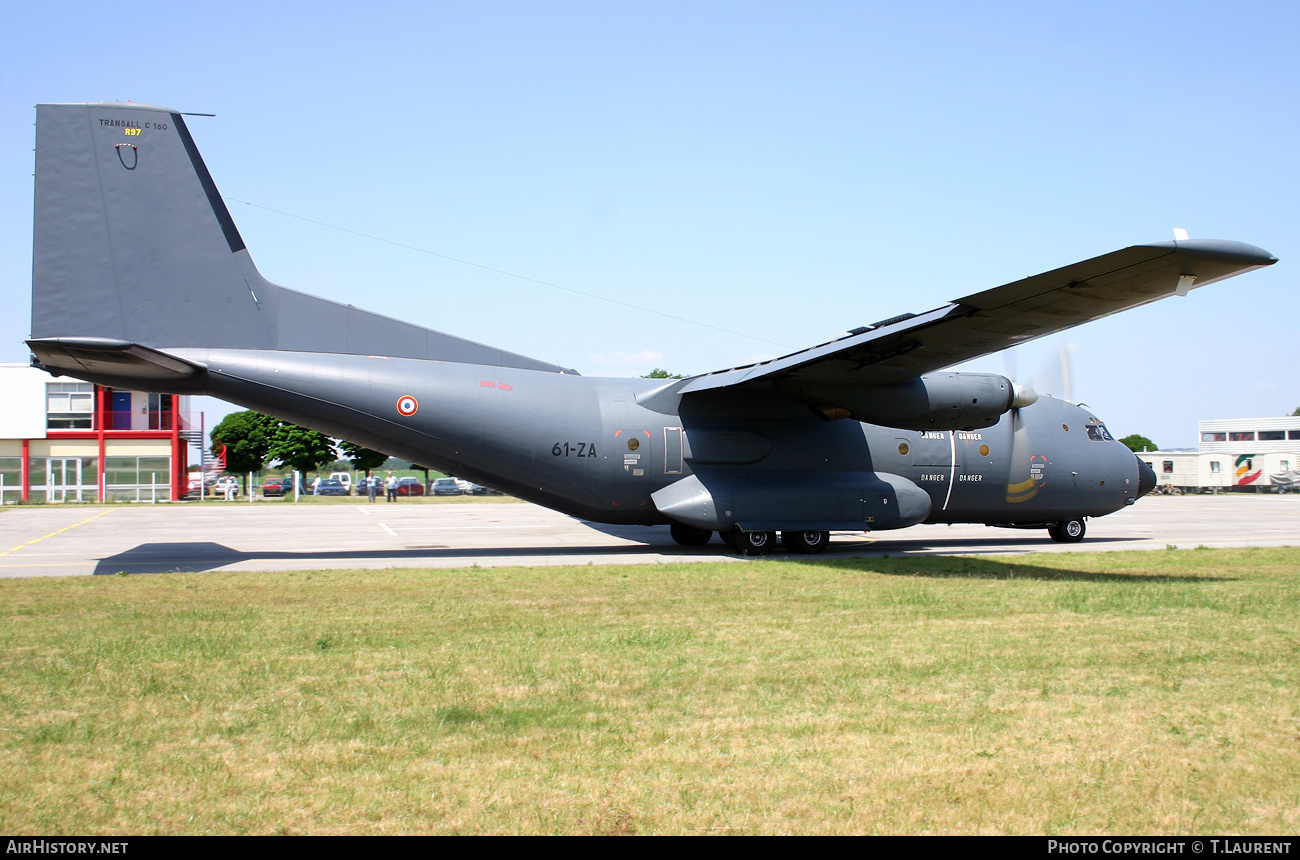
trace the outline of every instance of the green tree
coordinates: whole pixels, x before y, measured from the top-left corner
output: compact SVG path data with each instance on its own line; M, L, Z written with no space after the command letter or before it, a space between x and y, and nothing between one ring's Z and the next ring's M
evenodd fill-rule
M655 368L641 378L663 379L679 379L686 378L681 374L672 374L667 370L660 368Z
M264 414L253 411L230 413L210 431L212 455L220 457L224 447L227 471L237 474L260 471L268 458L270 443L270 430L275 421Z
M1298 407L1293 411L1292 416L1300 416L1300 407Z
M275 421L269 435L268 459L275 460L300 472L305 473L316 469L319 465L333 461L337 456L332 439L324 434L285 421Z
M1145 451L1154 451L1159 450L1158 446L1151 440L1144 436L1137 434L1133 434L1118 440L1136 454Z
M381 466L388 460L388 455L347 441L343 441L337 446L345 458L350 461L354 469L365 472L368 477L371 470Z

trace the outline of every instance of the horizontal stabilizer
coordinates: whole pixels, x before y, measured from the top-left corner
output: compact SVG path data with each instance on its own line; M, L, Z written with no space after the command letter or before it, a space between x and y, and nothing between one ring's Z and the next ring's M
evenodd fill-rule
M130 342L107 338L62 338L29 339L28 344L43 368L58 374L65 373L93 381L100 379L121 380L120 385L138 382L142 388L161 383L172 389L183 390L206 370L205 366Z

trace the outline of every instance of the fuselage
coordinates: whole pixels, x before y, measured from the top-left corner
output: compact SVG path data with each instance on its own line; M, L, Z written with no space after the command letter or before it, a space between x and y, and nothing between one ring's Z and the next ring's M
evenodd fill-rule
M1129 504L1141 494L1138 460L1085 408L1049 398L1006 414L995 426L971 431L913 431L818 417L802 403L761 390L714 392L707 398L674 395L672 381L589 377L494 366L381 357L280 351L170 349L165 351L206 365L205 392L595 522L655 524L675 521L657 507L652 495L695 474L779 495L804 489L820 498L822 485L853 497L862 475L896 476L895 489L905 488L912 502L906 522L862 514L851 497L838 523L861 521L862 528L891 528L917 521L1040 524L1071 516L1100 516Z

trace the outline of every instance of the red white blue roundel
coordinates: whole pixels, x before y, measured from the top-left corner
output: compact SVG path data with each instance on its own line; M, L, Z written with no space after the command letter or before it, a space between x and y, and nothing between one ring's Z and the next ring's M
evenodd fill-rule
M398 399L397 404L397 410L399 414L405 417L409 417L413 415L418 411L419 405L417 399L409 394Z

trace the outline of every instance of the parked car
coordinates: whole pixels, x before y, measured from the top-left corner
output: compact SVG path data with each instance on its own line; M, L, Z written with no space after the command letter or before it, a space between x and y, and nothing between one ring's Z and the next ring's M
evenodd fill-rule
M292 479L269 478L264 483L262 489L263 497L281 497L292 489Z
M443 477L435 480L432 485L432 493L435 495L461 495L463 491L456 479L449 477Z
M402 496L421 496L425 495L425 488L420 479L413 477L404 477L399 479L397 490L397 495Z
M504 495L501 491L482 485L476 484L472 484L469 492L473 495Z
M350 473L344 472L332 472L329 477L338 480L351 493L352 482Z
M222 497L238 497L240 488L238 481L234 476L222 476L218 477L212 489L213 494Z
M336 478L326 478L320 480L315 489L313 494L325 496L346 496L350 494L349 488Z

